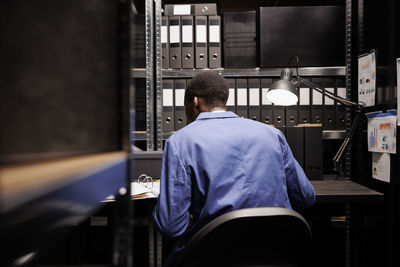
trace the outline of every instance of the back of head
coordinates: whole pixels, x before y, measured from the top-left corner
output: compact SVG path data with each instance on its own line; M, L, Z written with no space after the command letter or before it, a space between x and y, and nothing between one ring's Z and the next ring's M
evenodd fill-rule
M217 107L225 107L228 97L229 93L228 86L226 80L222 76L215 72L211 71L205 71L195 76L190 82L187 87L185 94L185 103L190 103L195 96L203 99L208 108Z

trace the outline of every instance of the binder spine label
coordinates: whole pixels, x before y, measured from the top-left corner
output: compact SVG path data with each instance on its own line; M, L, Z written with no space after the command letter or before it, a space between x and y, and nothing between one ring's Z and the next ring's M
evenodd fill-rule
M212 43L218 43L219 46L220 40L220 29L219 22L217 19L217 24L215 24L215 20L211 20L210 19L209 36L210 46L211 44ZM212 24L213 22L214 21L214 24Z
M269 88L262 88L262 105L272 105L272 103L267 96L267 95Z
M184 101L185 89L175 89L175 103L176 107L183 107L184 105Z
M226 105L226 106L233 107L231 106L235 106L235 89L233 88L229 88L229 94L228 99Z
M307 106L310 105L310 92L309 88L300 88L300 97L299 104L303 106Z
M337 88L337 95L342 98L347 99L346 94L346 88L342 87L338 87L340 88ZM343 105L340 103L338 103L338 105Z
M172 23L171 22L170 31L170 44L179 44L180 42L180 32L179 25L172 25Z
M330 98L325 96L325 105L331 106L334 105L334 100ZM325 90L334 94L334 88L325 88Z
M247 106L247 88L238 88L237 91L237 105L240 106Z
M259 88L250 88L249 91L249 106L259 106L260 103Z
M167 26L161 26L161 43L167 43Z
M163 107L173 107L173 89L163 89Z
M313 105L321 105L323 104L322 99L322 94L319 92L315 90L313 90L312 99L313 97Z
M182 45L185 46L184 43L189 43L191 47L192 46L193 40L193 28L191 24L189 24L185 25L185 20L183 20L182 31Z
M190 4L188 5L174 5L173 8L173 14L176 15L190 15L191 13L191 6Z
M206 44L207 40L207 31L206 26L204 23L203 25L198 22L196 29L196 43L202 43Z

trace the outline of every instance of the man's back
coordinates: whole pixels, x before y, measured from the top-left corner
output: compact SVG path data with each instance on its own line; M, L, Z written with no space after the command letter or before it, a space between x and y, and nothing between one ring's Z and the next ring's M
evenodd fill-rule
M173 237L183 234L188 225L188 217L191 213L195 224L203 225L212 218L229 211L243 208L272 206L304 208L313 204L315 199L314 192L303 171L294 159L281 132L274 128L255 121L240 118L232 112L203 112L198 116L197 120L176 133L167 141L166 145L161 182L161 192L155 219L161 231ZM180 166L172 170L167 166Z

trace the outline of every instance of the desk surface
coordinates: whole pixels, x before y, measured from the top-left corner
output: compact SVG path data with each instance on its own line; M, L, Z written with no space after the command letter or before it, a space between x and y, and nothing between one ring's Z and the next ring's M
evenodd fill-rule
M349 180L342 180L331 178L321 180L314 180L310 182L314 187L316 194L316 202L318 203L351 202L378 202L383 201L384 195L381 193L359 184ZM156 196L152 195L147 195L143 197L133 198L136 200L154 198L155 200Z
M322 180L314 180L310 182L314 187L316 194L316 203L331 202L376 202L383 201L384 195L381 193L366 187L349 180L327 179Z

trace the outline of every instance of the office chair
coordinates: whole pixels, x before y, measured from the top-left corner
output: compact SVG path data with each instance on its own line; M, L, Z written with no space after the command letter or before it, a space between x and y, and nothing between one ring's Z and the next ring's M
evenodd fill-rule
M250 267L277 266L283 267L302 266L307 266L307 260L310 252L311 244L311 231L309 226L305 219L298 213L289 209L273 207L267 207L263 208L252 208L233 211L222 215L211 221L193 236L177 259L175 266L183 267L210 266Z

